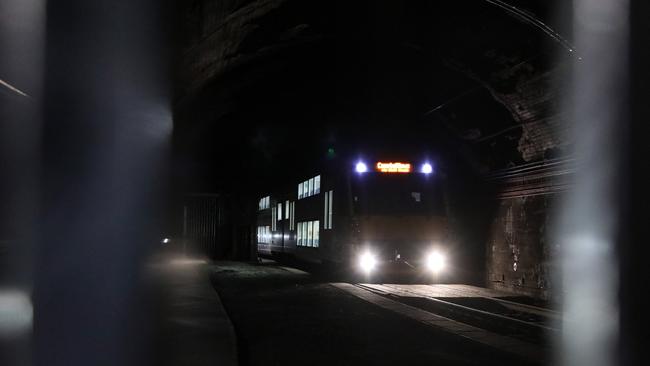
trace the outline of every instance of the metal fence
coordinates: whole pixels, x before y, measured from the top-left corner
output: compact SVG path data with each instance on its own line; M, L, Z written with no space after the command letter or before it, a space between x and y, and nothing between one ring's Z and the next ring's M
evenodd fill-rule
M183 213L183 249L185 253L190 254L204 255L209 257L214 258L223 254L219 244L223 239L223 233L221 229L224 223L222 208L219 195L213 194L189 194L184 196Z

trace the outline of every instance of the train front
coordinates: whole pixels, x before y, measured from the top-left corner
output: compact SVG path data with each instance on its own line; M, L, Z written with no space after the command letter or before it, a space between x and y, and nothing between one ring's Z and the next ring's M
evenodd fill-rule
M355 268L366 275L379 276L397 272L414 272L431 279L438 280L445 278L448 271L449 255L447 244L447 223L442 184L431 163L426 161L419 164L407 162L381 161L370 164L359 160L355 165L350 186L355 242L351 254Z

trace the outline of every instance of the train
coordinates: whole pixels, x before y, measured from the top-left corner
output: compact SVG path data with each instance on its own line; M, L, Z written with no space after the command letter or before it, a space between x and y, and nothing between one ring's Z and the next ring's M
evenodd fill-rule
M436 170L433 162L426 160L415 162L404 160L372 160L354 159L340 166L336 164L324 166L290 185L259 197L257 216L257 252L259 257L276 259L291 258L301 261L343 266L367 275L405 270L440 277L445 273L450 261L447 242L449 234L442 177Z

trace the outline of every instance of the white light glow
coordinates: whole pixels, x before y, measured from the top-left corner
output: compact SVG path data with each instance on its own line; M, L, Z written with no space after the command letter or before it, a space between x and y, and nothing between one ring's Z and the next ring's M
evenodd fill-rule
M169 238L164 238L162 241L162 243L166 244L170 241Z
M581 59L574 64L567 99L562 97L564 112L573 123L561 138L573 141L572 153L579 163L572 175L570 187L563 195L553 240L558 249L557 258L561 266L556 272L557 292L562 295L563 320L558 324L562 330L558 335L555 365L608 366L628 364L632 358L627 352L638 348L621 341L619 303L621 299L619 272L636 273L625 268L619 269L619 244L623 245L623 254L627 245L620 234L631 227L629 221L621 220L627 210L625 202L628 192L622 193L628 184L625 178L629 177L625 142L630 131L623 126L629 125L629 99L626 95L631 89L629 83L629 30L630 1L578 0L573 2L573 38Z
M368 171L367 165L366 164L362 162L358 162L356 165L356 172L360 173L364 173Z
M178 258L176 259L171 259L170 262L171 265L179 265L183 266L188 265L193 265L206 264L207 262L208 261L202 259L182 258Z
M437 273L443 270L445 266L445 256L440 253L436 251L434 251L427 256L426 263L427 268L435 273Z
M430 174L433 172L433 168L431 164L429 163L424 163L421 168L421 172L425 174Z
M0 289L0 339L7 337L14 337L25 333L31 331L33 315L33 306L29 295L23 291L15 290L10 290Z
M359 263L362 270L367 273L371 272L376 266L377 262L375 256L371 253L367 252L363 254L362 254L360 258L360 262Z

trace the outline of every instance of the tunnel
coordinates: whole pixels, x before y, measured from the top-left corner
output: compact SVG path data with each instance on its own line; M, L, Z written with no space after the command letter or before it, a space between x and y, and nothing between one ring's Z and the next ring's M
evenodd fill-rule
M220 190L238 207L246 199L254 203L272 180L280 183L297 181L303 172L327 157L328 148L342 156L386 145L401 151L405 143L432 155L446 179L451 241L466 251L465 258L470 280L492 287L545 298L561 294L561 284L554 277L561 245L552 238L553 210L571 182L574 165L569 117L562 110L571 67L577 58L566 20L556 15L562 11L533 1L523 10L510 8L499 2L473 2L402 4L397 2L345 4L327 2L304 4L280 1L261 4L232 2L227 5L199 2L184 8L186 16L175 101L175 140L182 177L179 182L190 186L183 191ZM196 165L189 169L186 160Z
M647 188L644 129L647 114L648 6L642 1L458 0L454 1L208 0L119 2L74 0L65 4L42 0L2 0L0 8L0 364L17 365L263 365L273 364L418 365L643 365L647 362L645 281Z

